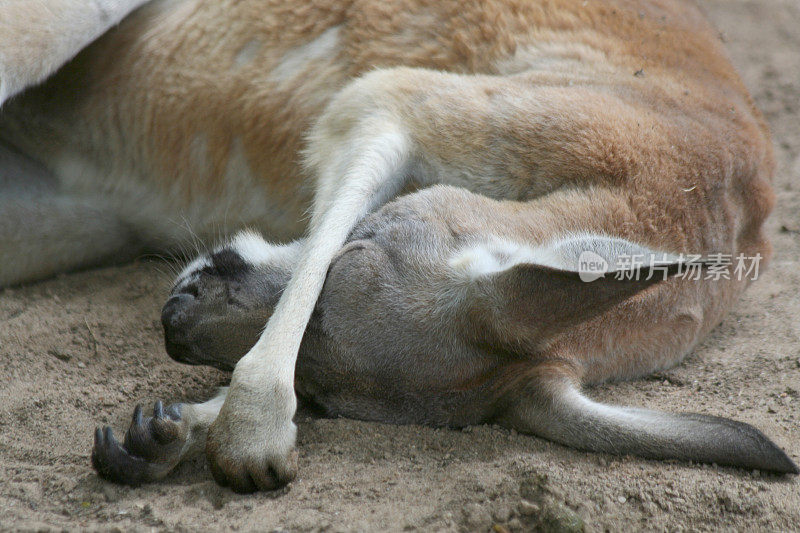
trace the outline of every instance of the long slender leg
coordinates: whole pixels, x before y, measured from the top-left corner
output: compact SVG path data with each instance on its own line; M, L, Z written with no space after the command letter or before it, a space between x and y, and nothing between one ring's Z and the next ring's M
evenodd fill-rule
M222 421L211 428L207 451L214 476L220 483L241 491L276 488L294 478L296 467L292 452L296 430L292 420L296 407L296 400L293 388L295 361L305 328L323 284L328 266L355 224L369 212L395 194L402 186L409 155L408 139L398 124L388 116L367 117L340 142L341 153L335 153L322 171L308 238L298 266L258 342L237 365L231 381L231 397L221 410Z
M0 106L8 99L29 86L42 81L78 53L82 49L113 26L120 22L125 16L148 0L0 0Z

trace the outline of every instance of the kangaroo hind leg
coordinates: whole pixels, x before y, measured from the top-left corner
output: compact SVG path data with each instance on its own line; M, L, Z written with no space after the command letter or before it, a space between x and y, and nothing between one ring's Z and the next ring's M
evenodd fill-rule
M75 195L62 191L54 177L38 163L26 157L11 147L0 144L0 288L43 279L59 273L106 263L119 262L135 258L142 250L134 233L101 198Z

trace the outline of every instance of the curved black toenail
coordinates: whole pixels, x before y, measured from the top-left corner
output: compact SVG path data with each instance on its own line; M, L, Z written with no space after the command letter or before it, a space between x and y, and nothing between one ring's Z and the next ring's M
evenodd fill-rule
M132 419L133 423L134 424L138 426L142 424L143 422L143 411L141 405L136 405L133 415Z
M154 405L153 412L154 419L155 418L159 418L159 419L164 417L164 411L163 404L161 400L157 400Z

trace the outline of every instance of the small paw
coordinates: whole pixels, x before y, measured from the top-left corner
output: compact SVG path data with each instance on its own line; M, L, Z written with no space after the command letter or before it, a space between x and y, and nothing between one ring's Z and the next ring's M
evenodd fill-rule
M165 409L161 401L155 403L152 417L144 417L141 406L135 408L131 424L125 436L124 442L120 444L114 436L111 427L96 428L92 456L92 465L101 477L116 483L131 485L137 485L162 478L178 464L187 436L187 428L181 417L181 404L174 404Z
M284 387L283 394L278 393L279 387L269 387L275 394L268 399L247 394L247 388L231 387L226 402L214 423L210 426L206 443L206 454L212 474L218 483L240 493L276 490L286 485L295 478L297 471L297 454L294 448L296 429L292 419L296 404L293 389ZM267 403L267 409L252 409L253 406L262 407Z
M222 486L230 487L236 493L251 493L257 491L271 491L279 489L290 483L296 477L298 454L296 450L292 449L285 453L271 454L255 449L250 453L226 455L216 445L207 443L206 452L212 474L216 482Z

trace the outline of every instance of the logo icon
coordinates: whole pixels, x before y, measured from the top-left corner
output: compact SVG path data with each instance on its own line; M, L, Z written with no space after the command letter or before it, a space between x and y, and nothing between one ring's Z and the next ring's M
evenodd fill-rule
M591 282L604 276L609 270L608 262L601 256L591 251L583 251L578 258L578 270L579 278L584 282Z

